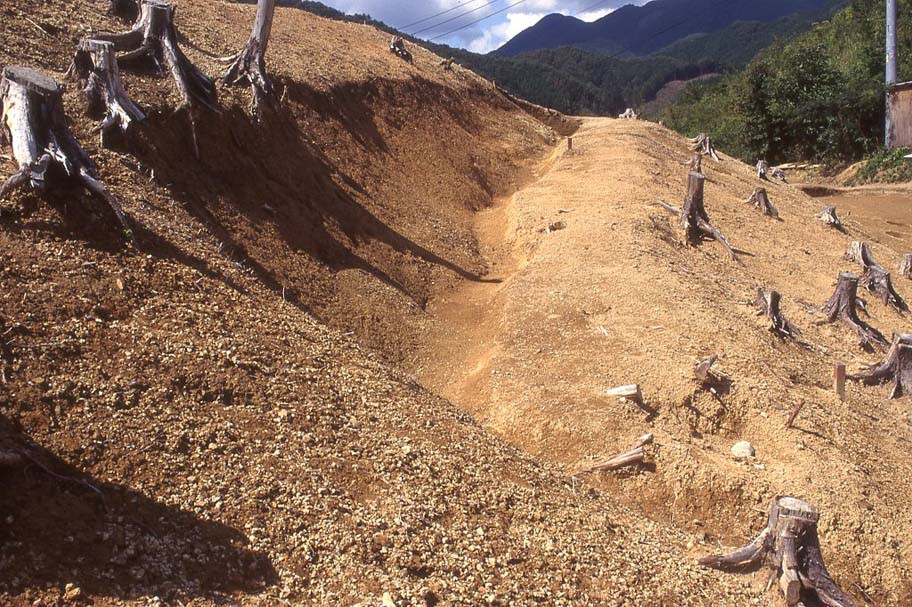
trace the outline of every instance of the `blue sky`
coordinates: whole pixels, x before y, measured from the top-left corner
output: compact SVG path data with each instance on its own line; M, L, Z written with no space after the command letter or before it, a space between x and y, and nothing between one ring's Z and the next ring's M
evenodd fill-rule
M503 12L494 15L519 0L496 0L488 6L483 6L492 0L320 0L325 4L348 13L366 13L395 27L400 27L452 8L456 9L435 19L427 21L406 29L407 34L421 29L430 28L417 35L423 38L432 38L448 32L490 14L490 18L452 34L435 40L444 43L482 53L494 50L520 32L533 25L544 16L551 13L561 13L575 16L587 21L593 21L626 4L645 4L647 0L605 0L599 3L595 0L525 0ZM477 8L478 10L460 17L464 13Z

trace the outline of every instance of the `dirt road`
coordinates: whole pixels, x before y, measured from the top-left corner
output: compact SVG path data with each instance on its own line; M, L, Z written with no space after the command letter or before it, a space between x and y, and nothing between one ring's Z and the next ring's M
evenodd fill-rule
M723 543L737 544L759 528L767 499L786 492L810 498L826 512L824 547L837 574L866 589L879 603L899 605L910 601L912 516L897 506L912 495L912 460L906 451L912 437L908 401L887 401L887 390L850 385L848 403L840 403L831 392L832 363L841 359L853 368L876 358L857 348L852 333L841 325L818 325L810 309L828 300L839 271L854 269L842 256L850 240L871 238L861 214L847 214L848 234L832 231L814 218L823 204L784 184L765 184L783 220L768 219L744 201L758 184L751 168L729 158L705 165L708 214L734 245L750 252L735 264L716 242L684 248L675 220L650 202L661 199L678 204L682 198L685 172L680 161L689 157L684 140L658 125L596 118L585 122L568 154L563 145L538 168L538 181L478 217L478 235L491 264L486 282L467 282L428 307L437 322L412 364L424 384L471 412L488 427L531 452L573 470L586 461L615 453L645 431L656 433L655 469L592 478L652 518L723 538ZM803 329L806 346L778 341L750 306L759 285L782 291L784 314ZM717 397L698 389L691 376L694 362L713 353L721 356L721 368L732 380L731 390ZM640 408L605 396L608 388L627 383L641 384L647 402ZM887 335L906 326L906 320L872 300L872 322ZM758 460L746 465L728 455L732 443L743 438L757 446ZM875 255L892 268L902 249L874 242ZM795 431L782 429L789 409L799 401L807 403ZM912 295L907 282L899 290Z

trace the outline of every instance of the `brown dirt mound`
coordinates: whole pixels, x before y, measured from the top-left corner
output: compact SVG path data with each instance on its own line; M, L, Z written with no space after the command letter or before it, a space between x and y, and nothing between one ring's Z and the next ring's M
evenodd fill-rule
M832 388L833 363L843 360L852 370L881 357L858 349L853 331L840 324L817 326L810 308L824 304L833 292L838 272L859 269L843 257L851 240L872 240L876 259L892 270L902 255L858 214L843 213L848 233L836 232L815 218L822 204L788 185L764 183L783 221L772 220L744 202L758 184L754 169L727 157L720 163L705 160L707 210L714 223L735 247L748 251L737 265L716 241L684 248L677 220L650 203L661 199L680 206L687 176L682 163L691 156L684 138L648 122L592 119L575 134L572 154L560 149L539 168L537 181L479 219L482 248L491 259L493 284L468 284L432 302L428 311L439 320L425 348L415 355L412 366L424 383L475 414L484 425L531 452L570 470L618 452L647 431L656 435L655 468L592 477L595 486L617 495L652 519L742 546L762 527L767 500L778 494L801 495L824 512L821 529L825 556L845 589L864 602L863 589L880 606L912 603L912 514L903 506L912 494L911 420L908 400L888 401L889 389L849 385L847 402L839 402ZM782 292L785 317L799 326L809 347L776 338L753 307L758 286ZM730 378L716 396L699 388L692 375L695 362L714 354L720 355L719 369ZM886 334L908 330L908 318L895 313L874 296L862 294L868 301L869 321ZM608 388L633 383L641 385L647 403L641 408L605 395ZM734 461L728 450L742 438L755 444L758 459L747 464ZM792 431L783 429L790 410L801 401L805 405ZM894 279L898 290L907 297L912 293L906 280Z
M170 112L177 102L167 79L125 73L126 87L151 117L128 151L98 150L72 90L65 97L74 130L100 164L102 176L140 226L141 253L126 251L105 211L84 195L62 192L43 198L23 193L4 203L0 226L0 365L0 444L27 451L30 461L0 470L0 604L58 604L67 590L76 603L133 604L472 605L744 605L752 595L733 579L697 568L688 547L693 537L644 520L599 491L579 484L484 432L471 418L434 396L346 334L315 319L316 315L396 354L410 348L427 298L462 277L473 281L486 270L472 229L472 213L521 183L527 159L540 157L555 134L471 73L439 73L436 57L418 49L413 68L387 53L385 35L366 27L322 20L293 10L279 10L269 61L285 97L283 112L257 127L246 117L247 90L221 90L222 113L200 117L200 161L192 157L185 115ZM87 30L126 28L104 14L107 2L23 0L0 8L0 63L21 63L61 74L77 39ZM252 18L252 7L200 0L181 0L177 25L197 45L221 55L240 46ZM213 75L218 66L191 50L192 58Z

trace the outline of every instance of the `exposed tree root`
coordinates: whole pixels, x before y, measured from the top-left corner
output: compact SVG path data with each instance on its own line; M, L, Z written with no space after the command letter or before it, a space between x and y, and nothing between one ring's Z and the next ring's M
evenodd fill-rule
M222 80L229 84L247 83L251 86L252 96L251 110L254 116L260 117L260 107L265 103L272 104L275 100L275 92L273 83L267 72L265 65L265 57L270 37L276 4L276 0L259 0L257 4L257 11L252 33L243 49L234 57L230 66L222 76Z
M117 130L126 134L134 122L142 122L145 118L144 113L129 97L122 84L113 43L106 41L84 39L79 42L69 73L77 77L90 114L102 114L103 118L95 130L100 131L103 146L112 131Z
M850 246L846 254L846 258L861 264L864 271L859 283L868 290L880 296L884 304L889 305L901 313L908 311L908 305L904 300L895 290L892 284L890 273L875 261L870 249L870 245L866 242L854 241Z
M72 135L67 125L62 104L62 92L58 83L50 77L29 68L9 66L4 69L0 85L0 99L2 103L0 114L0 129L5 130L11 143L14 157L21 168L0 187L0 199L15 189L29 184L34 190L43 191L49 180L74 180L106 202L116 216L126 234L133 240L133 233L130 223L119 202L97 179L97 170L95 165Z
M779 214L777 210L770 200L766 188L756 188L745 203L752 204L765 215L779 220Z
M867 385L881 384L890 381L894 382L890 395L890 399L912 395L912 334L894 334L892 344L883 361L879 364L872 365L860 373L847 376L850 380L861 381Z
M765 316L770 322L769 330L780 338L789 338L794 339L801 334L799 329L783 317L780 308L781 296L777 291L758 288L757 296L755 304L758 309L757 315Z
M740 569L763 564L769 568L773 577L778 579L780 589L790 607L803 605L802 601L810 597L829 607L856 607L848 595L837 586L824 565L817 528L820 513L808 503L793 497L777 497L772 502L767 526L750 544L732 553L701 558L698 562L704 566L725 570Z
M860 345L867 350L878 349L885 349L888 344L886 339L881 332L867 324L858 317L856 309L858 302L857 291L859 279L856 275L844 272L839 275L837 287L834 293L826 304L819 310L826 315L826 322L830 323L841 320L855 330L858 336Z
M688 173L687 192L683 206L680 210L662 201L656 203L670 212L679 216L685 232L686 241L693 245L699 244L704 238L712 238L719 242L726 250L732 259L737 261L735 251L717 228L711 224L704 206L704 185L705 177L700 173L692 171Z

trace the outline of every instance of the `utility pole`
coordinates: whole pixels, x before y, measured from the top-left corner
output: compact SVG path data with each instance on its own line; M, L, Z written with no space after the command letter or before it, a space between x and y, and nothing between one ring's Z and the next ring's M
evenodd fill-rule
M891 142L891 137L892 121L890 103L890 93L893 86L897 81L897 37L896 33L897 11L896 0L886 0L886 62L885 81L886 95L885 148L889 149Z

